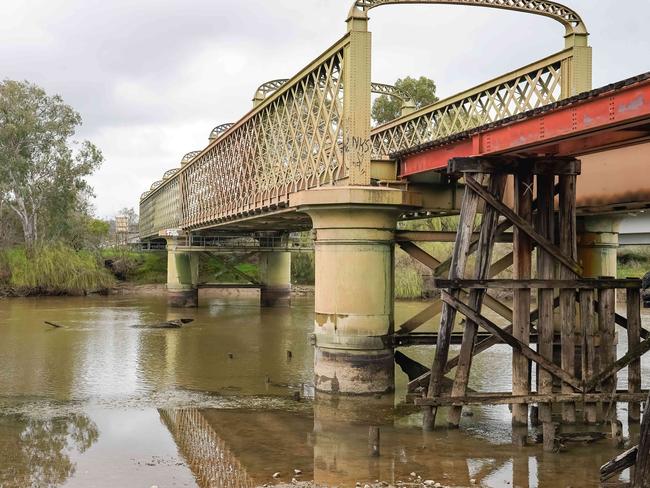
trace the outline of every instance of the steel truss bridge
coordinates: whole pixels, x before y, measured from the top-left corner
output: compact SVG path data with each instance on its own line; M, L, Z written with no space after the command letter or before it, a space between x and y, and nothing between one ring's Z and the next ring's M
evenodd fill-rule
M168 228L194 234L222 232L235 233L265 230L290 231L310 229L311 223L308 216L297 211L292 197L300 191L345 186L384 186L401 188L405 185L425 192L449 190L449 181L440 171L442 161L453 155L496 153L503 149L488 138L479 140L477 134L494 129L494 125L537 118L531 135L539 140L551 137L550 131L544 133L544 116L534 115L546 107L566 107L561 101L581 102L573 98L591 90L591 53L586 26L576 12L555 2L542 0L357 0L349 11L347 32L292 78L263 83L255 93L253 108L236 122L216 125L209 133L209 143L205 148L187 153L181 160L180 167L170 169L142 195L140 205L140 232L143 239L153 239ZM370 74L372 52L368 21L368 10L382 6L415 3L486 7L544 16L561 23L565 29L564 47L557 52L458 94L416 110L409 95L390 86L371 82ZM402 102L402 116L387 124L371 128L371 96L373 92L395 97ZM457 210L457 199L453 198L425 198L422 207L402 218L436 215ZM568 148L560 146L542 148L562 155ZM464 151L460 154L443 150L460 144ZM577 129L570 124L566 129L570 134ZM597 121L604 127L613 120ZM635 133L635 137L647 136L647 132ZM577 144L570 153L580 152Z

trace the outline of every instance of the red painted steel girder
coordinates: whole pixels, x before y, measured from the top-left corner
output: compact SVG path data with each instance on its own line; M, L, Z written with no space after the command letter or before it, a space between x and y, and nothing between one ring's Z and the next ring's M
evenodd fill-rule
M406 177L427 171L445 169L450 158L457 157L500 155L536 155L577 156L612 148L626 146L650 140L650 74L646 74L557 103L553 105L511 118L411 150L396 155L400 162L399 168L400 176Z

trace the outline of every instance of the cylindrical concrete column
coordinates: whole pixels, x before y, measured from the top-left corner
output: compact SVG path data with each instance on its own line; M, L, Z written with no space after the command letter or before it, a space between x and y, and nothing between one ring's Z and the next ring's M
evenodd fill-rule
M578 259L583 269L583 277L617 276L617 251L619 243L619 230L620 218L615 216L590 216L578 218L577 226Z
M198 307L198 257L195 253L178 250L179 242L177 238L167 238L167 251L168 255L167 278L167 291L168 305L174 307Z
M289 306L291 302L291 253L287 251L265 251L260 253L259 262L259 267L262 286L261 285L260 294L261 305L265 307L282 306Z
M291 203L310 215L316 233L315 246L315 386L317 390L330 393L355 394L369 394L392 391L394 387L394 366L393 349L390 340L394 327L394 233L398 216L419 200L419 195L394 189L361 187L334 187L300 192Z

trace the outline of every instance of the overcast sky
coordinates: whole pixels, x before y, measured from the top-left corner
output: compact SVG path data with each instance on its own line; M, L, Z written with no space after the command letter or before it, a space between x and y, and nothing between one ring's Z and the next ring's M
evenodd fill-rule
M352 0L0 0L0 78L27 80L60 95L82 115L85 123L77 136L99 145L106 159L103 167L91 178L97 197L94 203L99 217L112 217L121 207L138 207L139 195L166 170L177 166L184 153L205 147L210 129L220 123L236 121L249 110L256 86L267 80L290 77L345 33L345 19ZM562 49L564 28L557 22L543 17L469 6L403 5L382 7L371 11L370 29L373 33L373 81L391 83L400 77L424 75L435 79L440 97L451 95ZM566 4L580 12L589 29L594 53L594 88L650 70L650 38L647 25L650 18L650 0L565 0Z

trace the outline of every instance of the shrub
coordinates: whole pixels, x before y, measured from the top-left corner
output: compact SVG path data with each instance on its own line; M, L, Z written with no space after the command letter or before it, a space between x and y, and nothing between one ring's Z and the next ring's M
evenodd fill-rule
M5 283L23 293L72 294L82 294L106 289L114 284L114 279L105 268L98 255L85 251L78 251L59 243L38 246L29 252L19 247L6 250L0 252L4 279Z

